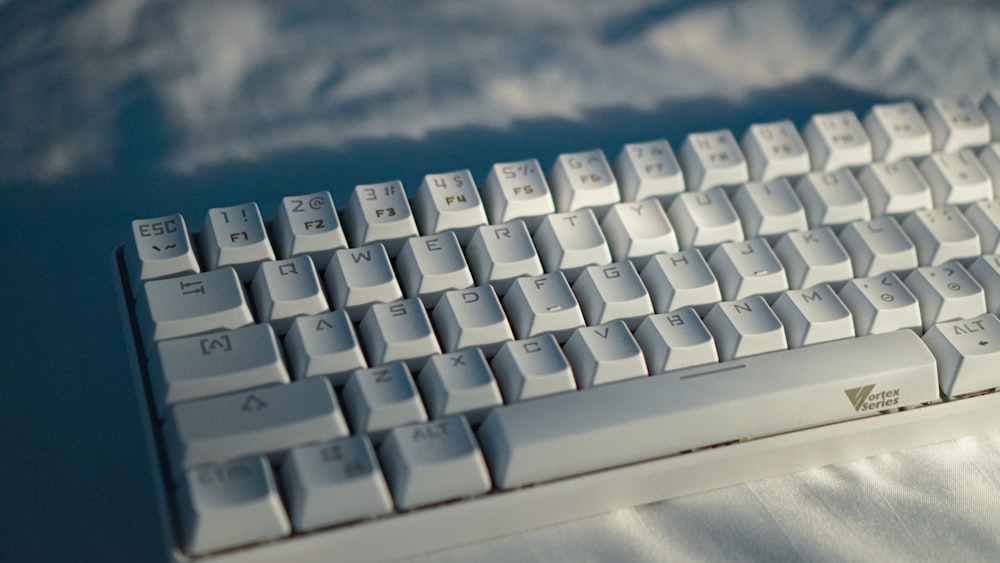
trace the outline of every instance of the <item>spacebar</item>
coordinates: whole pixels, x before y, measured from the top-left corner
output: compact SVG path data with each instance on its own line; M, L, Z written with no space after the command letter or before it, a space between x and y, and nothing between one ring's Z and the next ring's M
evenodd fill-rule
M901 331L833 342L659 375L531 400L498 408L489 414L477 434L496 487L508 489L651 459L731 441L761 437L877 413L881 411L938 400L936 360L914 331Z

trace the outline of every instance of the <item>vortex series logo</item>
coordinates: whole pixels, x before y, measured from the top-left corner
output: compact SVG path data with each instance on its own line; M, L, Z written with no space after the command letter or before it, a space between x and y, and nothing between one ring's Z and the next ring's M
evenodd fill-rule
M861 412L873 410L879 410L892 407L898 404L899 400L900 388L874 393L875 384L858 387L849 389L844 391L846 395L854 407L856 411Z

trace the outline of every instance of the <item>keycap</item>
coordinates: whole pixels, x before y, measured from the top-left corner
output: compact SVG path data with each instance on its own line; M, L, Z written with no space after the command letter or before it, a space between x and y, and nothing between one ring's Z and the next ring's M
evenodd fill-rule
M993 188L993 198L1000 198L1000 142L994 142L982 148L977 155L979 161L983 168L990 177Z
M917 300L894 272L877 276L850 280L838 291L838 296L851 312L854 320L855 332L858 336L884 333L904 329L920 330L922 321Z
M779 178L765 182L753 182L742 185L735 192L732 198L732 204L740 219L746 238L763 237L774 243L782 234L795 230L804 230L808 228L804 209L786 178Z
M989 123L992 134L991 140L996 141L1000 140L1000 91L996 90L992 90L986 93L980 103L979 108Z
M659 139L652 141L624 145L615 161L613 171L618 180L622 201L627 202L639 201L651 198L658 198L665 202L685 190L683 174L672 149L666 140Z
M440 234L411 238L406 241L395 261L398 280L405 297L419 297L427 307L433 307L444 292L455 289L465 289L474 286L474 280L455 234L451 232L444 232Z
M164 439L177 479L178 471L209 463L221 463L247 455L276 453L304 443L328 440L348 435L348 429L331 386L325 378L311 378L282 385L274 385L176 404L168 411L163 428Z
M823 283L829 283L836 288L854 276L852 263L845 249L829 227L819 227L807 231L787 233L781 237L773 249L785 268L791 289L807 288Z
M307 254L289 259L262 263L251 284L251 292L259 322L268 322L280 336L286 334L296 316L319 314L330 309L328 305L312 260Z
M931 190L935 207L950 205L961 205L993 198L993 186L991 180L971 149L963 149L959 152L951 153L934 153L920 163L920 171L927 180Z
M809 155L803 140L790 119L774 122L750 125L741 140L740 145L747 162L749 178L754 181L766 181L780 177L807 174L811 169Z
M431 356L416 378L429 418L436 419L455 414L463 414L471 425L477 426L491 409L502 404L502 399L499 388L485 356L480 348L466 348L453 353Z
M708 262L718 280L723 299L729 301L741 300L752 295L761 295L769 299L788 288L788 280L784 269L766 240L758 237L741 242L721 244L711 255Z
M543 267L524 221L517 220L509 223L479 227L466 247L466 256L470 270L477 285L491 284L500 296L504 295L515 279L524 276L538 275L543 273Z
M336 386L343 386L352 370L369 367L367 361L363 353L352 323L346 312L339 309L313 316L299 317L295 319L284 340L289 366L296 379L319 376L325 376Z
M253 456L214 466L201 467L187 471L177 494L178 513L183 533L183 550L190 555L199 555L223 549L284 537L290 533L291 528L269 466L263 457Z
M791 350L786 353L763 355L734 362L689 369L665 376L650 377L506 406L490 413L477 434L496 487L502 490L660 457L708 445L768 435L848 419L878 411L937 400L936 362L916 334L906 331L865 338L844 340ZM897 354L884 354L888 349L897 350Z
M529 159L520 161L494 164L489 173L486 181L480 191L490 224L508 223L520 218L532 232L544 216L556 210L547 181L536 159Z
M1000 357L1000 322L994 314L988 313L974 317L935 324L924 336L923 341L938 360L938 376L942 392L949 397L953 397L1000 387L996 367Z
M419 235L417 227L402 184L398 179L383 183L359 185L352 191L342 215L343 227L351 247L357 248L379 243L383 244L389 256L395 257L407 239Z
M354 434L366 433L373 444L378 445L390 429L400 425L427 421L427 415L409 370L404 362L396 362L381 366L358 370L352 373L345 385L341 394L346 414Z
M975 278L984 290L987 307L987 311L996 314L1000 314L1000 255L994 254L977 257L971 264L968 269L969 273Z
M411 371L418 371L429 356L442 353L422 302L416 298L410 298L387 303L373 304L360 322L358 333L367 357L372 364L377 366L393 362L405 362Z
M192 248L185 221L179 213L155 218L133 220L132 225L132 239L125 249L126 265L129 275L132 293L137 296L142 291L142 282L155 279L180 275L199 273L200 268Z
M819 173L811 173L803 177L795 186L795 191L805 210L808 222L811 227L829 226L835 229L854 221L868 221L871 217L871 210L863 192L850 170L844 168L833 172Z
M713 131L688 134L678 153L678 157L689 191L703 191L718 186L736 185L750 180L746 161L732 133L727 129Z
M578 328L569 338L563 348L575 376L577 387L580 389L647 375L647 366L642 352L625 323L619 320Z
M336 250L347 247L346 237L338 217L335 204L328 190L315 193L286 197L281 200L273 227L273 245L278 257L284 259L302 255L309 255L315 264L321 268L325 267Z
M561 213L589 208L596 214L602 216L609 206L622 200L617 183L602 149L572 153L565 153L558 156L549 173L548 178L556 208Z
M831 172L841 168L862 166L872 161L872 149L870 141L865 130L852 110L813 115L803 129L802 136L809 153L813 171L822 172Z
M954 152L965 147L985 145L990 142L990 129L986 118L967 94L956 98L934 98L923 108L923 115L933 136L934 150L941 152Z
M513 333L495 290L489 284L462 290L446 292L434 308L431 318L441 346L444 352L451 352L470 347L480 348L487 357L492 357L503 343L513 339Z
M655 199L615 204L609 209L600 225L614 261L630 260L640 268L655 254L664 252L671 253L679 250L675 232L659 201Z
M646 316L653 314L654 310L650 297L635 268L630 261L616 262L606 266L592 266L584 270L571 287L576 296L587 325L603 324L616 320L623 320L630 330L634 330Z
M683 249L694 247L710 248L725 242L744 240L743 230L739 219L732 205L721 188L714 188L703 192L686 192L677 196L667 210L668 217L676 232L679 245Z
M565 342L574 329L585 324L584 318L577 299L561 271L538 276L518 278L504 297L502 303L515 337L520 340L546 333L552 333L560 343Z
M916 247L920 265L939 265L951 260L972 259L979 254L981 246L978 235L958 209L953 207L943 207L911 213L902 221L901 226Z
M324 274L324 279L332 308L346 311L353 322L359 322L372 304L389 302L403 298L402 291L395 276L385 247L379 242L370 245L336 251Z
M206 269L216 269L229 266L234 268L243 283L248 283L256 273L259 264L275 258L257 203L248 203L240 205L210 209L206 215L199 238L201 245L201 256Z
M153 350L155 341L224 329L236 329L254 322L240 281L232 267L202 273L146 282L135 306L137 320L146 350Z
M573 282L582 270L588 266L609 264L612 260L611 253L606 240L591 209L585 209L580 211L552 214L545 217L536 230L533 237L543 268L547 272L561 271L569 281Z
M910 102L900 102L891 104L879 104L873 105L863 119L863 124L872 145L872 155L875 160L893 163L907 157L919 157L929 155L933 150L931 133L917 108Z
M722 299L718 281L699 250L692 248L675 253L655 255L641 271L640 278L648 290L655 313L663 313L687 307L693 307L701 314L706 313L711 306Z
M989 200L976 202L966 208L963 215L979 236L982 254L992 254L1000 250L1000 200Z
M285 457L281 466L280 475L289 516L296 531L303 532L322 527L384 515L392 512L393 506L391 497L373 448L366 436L350 436L328 442L294 448Z
M487 224L487 216L471 173L468 169L425 176L414 197L412 210L421 234L428 235L450 231L456 236L461 244L466 244L477 227Z
M772 305L772 309L784 327L789 348L795 348L856 336L852 314L828 284L821 284L805 290L792 290L782 293Z
M491 362L491 366L503 396L505 404L577 389L573 373L568 361L555 338L552 334L544 334L537 337L518 340L504 343Z
M858 221L846 225L840 233L840 241L851 258L854 268L854 277L867 277L893 271L898 272L908 271L919 266L916 248L893 217L884 216L868 221Z
M705 324L714 336L721 360L726 361L763 353L786 349L787 343L782 324L761 296L757 295L737 301L724 301L715 305L704 318Z
M907 287L917 299L921 314L923 331L927 331L931 326L941 322L975 317L986 313L985 293L980 285L972 277L960 263L952 262L937 266L927 266L913 270L904 280Z
M457 498L469 497L487 493L492 487L490 476L480 449L466 421L460 416L453 416L421 424L393 428L377 451L397 509L406 510Z
M892 163L878 162L872 163L861 168L856 179L867 197L873 218L883 215L899 215L919 210L931 208L934 204L930 187L911 159L903 159Z
M163 417L167 406L185 401L243 390L264 385L287 383L289 378L274 331L266 323L237 329L163 341L157 343L149 365L151 385L156 401L158 414Z
M718 362L719 358L714 339L694 308L686 307L669 313L660 313L647 317L635 332L634 336L643 351L649 374L654 375L688 367Z

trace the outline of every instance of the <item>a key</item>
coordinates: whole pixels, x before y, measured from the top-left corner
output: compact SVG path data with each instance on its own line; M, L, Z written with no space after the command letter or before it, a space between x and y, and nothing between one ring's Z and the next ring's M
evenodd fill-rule
M920 169L931 189L935 207L950 205L961 205L993 198L993 186L991 180L971 149L966 149L953 153L935 153L921 162Z
M427 235L441 233L447 230L453 232L461 244L466 244L478 226L487 224L487 216L474 181L469 170L465 169L446 173L426 175L413 200L413 213L422 234Z
M564 352L572 368L579 389L647 375L647 366L642 352L628 328L621 320L615 320L608 323L578 328L567 341L564 347Z
M545 333L552 333L560 343L565 342L574 329L585 324L584 318L578 302L565 277L560 271L539 276L520 278L516 280L503 299L503 305L514 334L519 339L525 339Z
M616 204L609 209L601 223L601 229L606 237L607 244L615 261L631 260L640 269L654 254L666 252L677 252L679 249L675 233L658 199L641 200Z
M919 262L922 266L942 264L951 260L959 260L972 259L980 254L981 244L977 233L956 207L942 207L910 214L902 221L901 226L916 247Z
M235 269L242 282L248 283L256 273L259 264L275 258L257 203L249 203L241 205L211 209L207 212L199 238L205 269L216 269L231 265Z
M746 161L731 131L725 129L715 131L688 134L678 153L678 158L690 191L703 191L718 186L726 186L739 184L750 180Z
M513 339L513 333L495 290L489 284L464 290L451 291L444 294L435 307L432 313L432 321L442 349L446 352L453 352L464 348L475 347L481 348L485 356L492 357L503 343Z
M587 325L603 324L616 320L623 320L631 331L637 328L642 319L654 312L653 306L648 293L632 262L616 262L606 266L592 266L583 271L571 288L576 296Z
M296 316L318 314L328 310L328 305L312 260L308 255L304 255L284 260L265 262L261 264L251 284L251 292L259 321L271 324L277 334L283 335L287 332Z
M725 242L740 241L744 239L743 229L735 210L721 188L714 188L703 192L686 192L677 196L668 208L667 213L671 223L675 228L679 245L683 249L694 247L710 248Z
M938 360L938 377L943 394L949 397L953 397L1000 387L996 367L1000 359L1000 322L994 314L987 313L973 318L955 320L934 325L924 336L923 341Z
M701 314L707 313L711 305L721 300L721 293L717 279L698 249L694 248L671 254L656 254L641 271L640 277L648 291L656 313L664 313L686 307L693 307Z
M369 440L364 436L351 436L332 441L292 449L284 459L281 466L280 475L289 515L295 530L299 532L392 513L393 503L379 464Z
M502 404L502 399L499 388L483 352L478 348L466 348L456 352L433 356L429 359L417 377L417 382L428 414L432 420L455 414L463 414L472 426L477 426L491 409Z
M814 115L804 127L802 137L808 149L813 172L831 172L841 168L862 166L872 161L872 149L870 141L865 130L852 110Z
M327 312L318 315L296 318L284 340L290 367L295 378L300 379L318 376L325 376L336 386L343 386L352 370L369 367L363 353L352 323L346 312L340 310Z
M885 333L902 329L920 330L922 320L917 300L893 272L877 276L851 280L840 289L838 296L851 312L855 326L855 333L859 336Z
M977 202L967 207L964 213L965 218L978 234L980 241L982 254L992 254L1000 251L1000 200L990 200Z
M533 231L545 215L555 212L556 208L547 182L536 159L529 159L521 161L494 164L489 173L486 181L481 190L484 205L491 224L507 223L520 219Z
M903 158L926 156L932 152L932 136L921 114L911 102L901 102L897 103L873 105L862 121L872 145L872 155L875 160L893 163Z
M853 277L853 266L845 249L829 227L819 227L808 231L792 232L782 236L774 247L774 251L785 268L791 289L807 288L823 283L829 283L836 288Z
M427 307L433 307L442 294L448 290L469 288L474 284L474 280L455 234L450 232L408 239L396 259L396 269L400 285L406 297L419 297Z
M332 198L328 190L305 195L285 197L280 204L273 228L274 248L279 258L285 259L301 255L309 255L318 268L325 268L336 249L347 248L347 241Z
M989 124L984 115L968 95L964 95L957 98L934 98L923 108L923 115L932 133L935 152L955 152L962 148L984 145L990 142L990 133Z
M465 419L459 415L424 423L391 429L378 451L386 478L393 495L396 507L400 510L407 510L456 498L470 497L486 493L492 488L490 476L480 449Z
M341 394L346 414L354 434L366 433L374 445L379 444L390 429L404 424L426 422L427 415L408 368L403 361L356 371L350 376Z
M199 467L186 472L177 493L178 513L182 530L184 553L193 556L252 543L280 538L289 535L291 528L270 468L265 459L259 456L253 456L214 466Z
M344 229L351 247L362 247L377 243L383 243L389 256L395 257L407 239L419 235L402 183L398 179L377 184L358 185L352 192L342 215Z
M991 254L978 257L971 263L968 269L969 273L975 278L984 290L988 312L995 314L1000 314L1000 255L996 254Z
M588 266L609 264L612 260L609 247L592 210L584 209L580 211L553 214L545 217L533 235L534 243L545 272L561 271L569 281L573 282L582 270Z
M850 256L854 267L854 277L867 277L893 271L899 272L908 271L918 266L918 261L916 248L893 217L885 216L868 221L860 221L848 224L841 232L840 241Z
M394 273L385 247L380 242L362 247L337 250L324 274L324 278L332 307L336 309L345 310L353 322L359 322L371 304L389 302L403 298L402 292Z
M891 215L899 215L919 210L928 209L933 206L932 190L911 159L904 159L890 163L878 162L867 165L861 169L856 178L868 200L872 216Z
M941 322L975 317L986 313L985 293L981 286L972 277L960 263L951 262L938 266L928 266L916 269L905 278L905 284L917 299L921 314L923 331L926 331L933 325Z
M412 372L418 371L429 356L439 354L441 350L422 302L416 298L410 298L387 303L381 303L372 305L360 323L358 332L367 357L373 365L381 365L393 362L405 362Z
M606 209L621 200L617 182L602 150L598 149L575 153L566 153L558 156L549 173L549 182L557 211L567 212L590 208L595 213L602 216Z
M289 379L274 332L268 324L258 324L237 329L158 342L149 364L151 385L159 414L162 418L168 405L270 384L288 383Z
M179 213L162 217L136 220L132 222L133 239L125 248L126 265L133 295L138 296L142 288L142 282L172 276L199 273L200 268L193 251L184 219Z
M732 204L740 218L746 238L763 237L774 243L784 233L796 230L804 230L808 228L804 209L786 178L778 178L765 182L753 182L745 184L737 189L732 198Z
M224 329L236 329L254 322L240 281L232 268L224 268L197 274L146 282L136 304L136 314L145 349L151 352L156 341Z
M865 221L871 219L871 211L864 193L849 169L845 168L830 172L814 172L803 177L795 186L795 190L805 210L809 225L813 228L823 226L838 227L854 221Z
M757 295L738 301L724 301L715 305L704 319L705 324L714 336L721 360L726 361L763 353L787 349L787 344L784 329L780 321L761 296Z
M491 361L491 366L503 396L505 404L552 394L575 390L576 386L572 370L562 350L552 334L545 334L538 337L508 342L503 345Z
M517 220L506 224L483 226L476 231L466 248L466 257L473 277L477 285L491 284L499 295L503 296L515 279L524 276L531 276L543 273L543 267L524 221Z
M711 255L708 262L718 280L723 299L729 301L737 301L753 295L762 295L767 299L771 299L779 293L788 289L788 281L784 268L765 239L753 238L743 242L722 244Z
M672 148L666 140L660 139L648 142L628 144L624 145L614 164L614 174L618 179L619 189L624 202L639 201L650 198L657 198L664 202L684 191L685 187L683 175Z
M811 171L809 155L803 140L790 119L776 122L751 125L742 138L740 145L747 162L750 180L764 182L781 177L802 175Z
M796 348L856 336L852 314L828 284L821 284L805 290L791 290L780 295L772 305L772 309L784 327L789 348Z
M652 315L646 318L635 332L635 339L643 351L649 374L654 375L677 369L718 362L719 358L714 338L694 309L687 307L672 312Z

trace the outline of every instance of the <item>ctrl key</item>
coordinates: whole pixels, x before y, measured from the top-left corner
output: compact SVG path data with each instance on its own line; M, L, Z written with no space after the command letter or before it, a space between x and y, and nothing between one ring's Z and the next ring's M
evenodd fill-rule
M290 533L290 525L279 495L270 467L262 456L253 456L218 465L196 467L186 472L178 490L178 505L183 532L184 550L188 555L197 555L283 537Z

